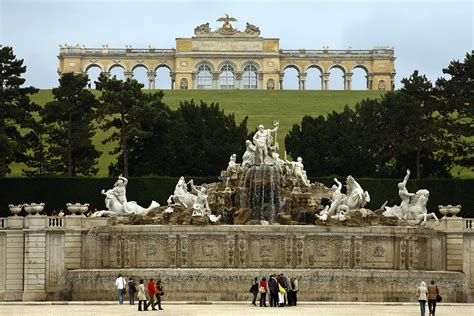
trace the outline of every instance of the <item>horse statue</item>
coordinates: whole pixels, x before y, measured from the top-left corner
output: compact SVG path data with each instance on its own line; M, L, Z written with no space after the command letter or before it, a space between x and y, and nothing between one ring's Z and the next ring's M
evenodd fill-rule
M406 218L409 223L416 225L420 224L424 224L429 219L435 219L436 223L439 223L439 220L435 214L436 213L428 213L426 206L429 198L429 191L425 189L419 189L411 199L408 207L407 214Z
M153 209L160 207L159 203L153 200L148 208L144 208L138 205L136 201L127 201L126 195L125 188L128 182L126 178L119 176L119 178L112 189L106 190L102 190L101 192L105 197L105 203L107 210L98 211L92 214L93 217L109 216L112 217L122 216L139 215L144 215Z
M361 186L355 180L350 174L346 181L347 192L340 203L339 208L341 210L347 212L351 210L360 209L364 207L370 200L370 196L368 192L363 190Z
M180 177L177 184L176 184L174 192L167 200L168 204L180 204L187 208L192 208L194 204L195 204L197 200L197 196L189 192L188 193L187 184L184 177Z

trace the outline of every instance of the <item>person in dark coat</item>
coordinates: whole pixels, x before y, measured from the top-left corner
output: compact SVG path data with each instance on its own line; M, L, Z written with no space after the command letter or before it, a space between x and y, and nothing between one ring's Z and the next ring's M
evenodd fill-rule
M250 289L253 296L253 299L251 304L254 306L258 306L256 304L256 300L258 292L259 285L258 280L258 278L256 277Z
M136 284L132 277L130 278L128 282L129 292L129 299L130 305L134 305L135 295L135 294L137 291Z
M277 279L276 281L275 275L271 275L268 282L268 286L270 294L270 306L273 307L277 307L278 305L278 293L279 289Z

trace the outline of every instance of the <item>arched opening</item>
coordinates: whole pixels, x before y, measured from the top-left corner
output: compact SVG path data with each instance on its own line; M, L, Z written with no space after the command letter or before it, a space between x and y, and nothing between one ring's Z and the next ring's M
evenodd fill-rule
M329 71L328 86L328 90L344 90L344 70L341 65L340 67L339 65L336 65L331 67Z
M102 72L102 68L98 65L94 64L87 67L86 71L85 71L89 79L87 86L87 88L91 89L95 89L96 85L95 83Z
M133 75L133 79L144 85L144 89L148 88L148 69L143 65L137 65L132 68Z
M299 88L299 77L298 79L299 73L299 69L295 66L287 66L283 71L284 74L283 79L283 89L286 90L298 90Z
M235 70L233 66L229 64L224 64L221 68L219 78L220 89L233 89L234 87L234 72Z
M257 89L257 68L255 65L249 64L244 67L243 76L242 75L244 89Z
M309 67L306 71L307 75L306 76L306 85L305 83L306 90L321 90L322 88L321 83L321 79L322 69L319 67L314 65Z
M172 89L171 69L166 65L160 65L156 68L155 73L156 73L155 82L155 88L158 89Z
M352 90L367 90L368 88L368 80L367 78L368 74L368 69L361 65L358 65L353 68L352 73Z
M111 66L110 70L109 68L110 78L115 78L119 80L125 80L125 70L122 65L117 64L112 66Z
M198 67L197 80L197 88L200 89L211 89L212 87L212 71L211 67L207 64L203 64Z

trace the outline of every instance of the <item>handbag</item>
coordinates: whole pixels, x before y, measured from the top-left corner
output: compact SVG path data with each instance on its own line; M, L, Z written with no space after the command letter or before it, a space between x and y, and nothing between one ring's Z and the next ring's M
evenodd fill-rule
M442 297L439 293L439 291L436 285L437 294L436 298L436 302L438 302L438 303L442 301Z
M260 286L259 289L259 293L266 293L266 291L264 287L262 286Z

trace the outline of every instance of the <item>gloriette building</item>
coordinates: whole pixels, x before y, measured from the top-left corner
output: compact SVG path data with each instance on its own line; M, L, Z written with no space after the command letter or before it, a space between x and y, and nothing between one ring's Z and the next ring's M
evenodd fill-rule
M91 67L98 67L102 73L109 74L112 68L119 67L123 69L125 78L132 78L136 69L141 67L146 69L148 80L148 88L155 89L156 71L161 67L167 67L171 74L171 89L283 89L284 70L288 68L293 68L298 72L299 90L305 90L307 71L312 68L319 69L321 81L321 89L327 90L330 70L338 67L343 73L345 91L352 89L352 71L356 68L362 68L366 73L367 90L393 90L395 71L394 63L395 57L393 48L377 48L369 50L330 50L326 48L319 50L308 50L304 49L292 50L280 49L279 38L265 38L260 36L260 28L248 23L242 32L229 23L237 20L227 15L217 20L223 22L223 26L213 32L207 22L195 28L193 38L176 38L176 48L172 49L137 49L127 46L123 49L111 48L104 44L102 48L87 48L83 46L71 46L65 45L60 47L58 75L69 72L86 73Z

